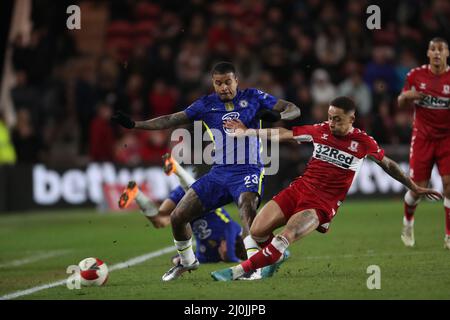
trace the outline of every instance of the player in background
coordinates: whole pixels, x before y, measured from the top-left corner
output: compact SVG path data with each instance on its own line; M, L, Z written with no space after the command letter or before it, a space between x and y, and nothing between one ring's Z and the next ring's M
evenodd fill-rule
M191 186L170 216L175 245L181 258L180 264L172 268L163 275L162 281L170 281L179 278L183 272L197 269L200 265L192 249L192 232L189 222L211 210L220 207L233 201L237 204L244 231L244 243L248 257L258 251L258 244L252 237L248 236L250 227L256 215L256 211L259 205L263 188L263 167L258 150L260 150L260 141L255 137L250 137L243 150L229 134L228 130L222 125L225 119L239 118L248 128L260 128L260 121L257 114L264 110L276 112L280 119L293 119L300 116L300 109L292 103L275 97L259 90L251 88L242 90L238 89L238 81L234 66L228 62L220 62L213 67L212 74L212 82L215 92L198 99L183 111L145 121L134 121L119 111L111 118L126 128L132 129L157 130L172 128L198 121L202 121L212 137L215 145L215 153L214 164L211 170L195 182Z
M240 225L233 220L224 208L219 208L205 214L205 215L192 221L191 223L196 242L196 256L200 263L210 263L222 261L227 262L238 262L247 258L241 235L243 230ZM152 223L155 228L163 228L170 225L170 213L174 210L176 206L195 179L168 154L163 156L164 166L164 170L167 175L176 174L180 182L180 186L172 190L167 199L165 199L159 207L142 192L134 181L130 181L127 187L121 195L119 201L119 207L123 209L127 207L134 200L148 220ZM172 258L173 265L178 265L180 259L179 255Z
M284 140L293 139L301 143L307 142L315 144L313 154L303 175L294 180L289 186L273 197L261 210L256 217L251 227L251 235L258 238L270 237L274 230L285 225L283 230L271 240L271 243L247 260L236 266L217 271L211 274L214 279L220 281L228 281L237 279L242 274L258 268L270 266L277 266L284 261L284 253L290 244L306 236L315 230L323 233L327 232L331 221L337 213L338 208L344 200L353 180L365 157L371 159L381 167L392 177L416 193L435 199L441 198L440 192L418 186L402 171L398 164L384 155L384 150L379 147L375 140L363 131L353 127L356 106L349 97L339 97L331 101L328 112L328 121L315 125L297 126L290 130L284 128L270 129L248 129L238 120L228 121L225 126L235 131L235 135L239 137L252 135L264 138Z
M448 42L441 38L433 38L429 43L427 54L430 64L413 69L408 73L404 87L398 98L398 104L401 109L413 105L415 111L410 151L410 177L418 185L422 187L428 186L433 166L436 162L442 180L443 186L446 229L443 248L450 249L450 69L446 62L449 55ZM408 190L404 198L404 210L403 227L401 238L405 246L411 247L415 245L414 230L414 212L422 197L413 190Z

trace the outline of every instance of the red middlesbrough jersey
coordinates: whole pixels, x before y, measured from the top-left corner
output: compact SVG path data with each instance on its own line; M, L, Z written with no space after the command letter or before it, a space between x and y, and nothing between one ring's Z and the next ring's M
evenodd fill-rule
M331 132L327 121L320 124L293 127L293 137L299 142L312 142L314 146L313 154L303 175L299 179L304 182L303 186L310 189L325 201L340 205L345 198L355 175L361 166L363 161L366 156L370 155L381 161L384 156L384 150L380 148L375 140L360 129L354 128L345 136L335 136Z
M432 73L429 65L425 65L411 70L407 75L406 81L404 86L403 91L410 90L414 90L422 93L426 95L424 99L415 101L414 130L421 136L426 138L437 139L450 135L450 67L447 67L446 72L438 76Z

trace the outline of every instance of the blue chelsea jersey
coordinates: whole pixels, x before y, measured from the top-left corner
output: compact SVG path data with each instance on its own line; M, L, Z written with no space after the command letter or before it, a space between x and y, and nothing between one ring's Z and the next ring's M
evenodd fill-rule
M242 90L238 90L235 98L230 101L221 101L218 95L215 93L202 97L189 106L185 111L189 119L202 121L214 142L214 165L246 164L260 166L262 165L260 155L261 141L256 137L248 137L237 139L229 136L230 130L223 127L223 121L230 119L238 119L242 121L247 128L252 128L256 129L260 128L260 120L256 117L256 113L263 108L272 110L277 101L277 98L267 93L253 88Z

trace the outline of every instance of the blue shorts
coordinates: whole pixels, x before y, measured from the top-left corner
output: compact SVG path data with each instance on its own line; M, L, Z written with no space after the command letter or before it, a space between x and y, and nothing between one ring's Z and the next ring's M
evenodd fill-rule
M206 211L221 207L233 201L237 204L240 194L244 192L255 192L261 197L263 191L264 177L264 168L255 166L243 165L224 165L214 167L206 174L191 185L191 187L196 193L203 205Z

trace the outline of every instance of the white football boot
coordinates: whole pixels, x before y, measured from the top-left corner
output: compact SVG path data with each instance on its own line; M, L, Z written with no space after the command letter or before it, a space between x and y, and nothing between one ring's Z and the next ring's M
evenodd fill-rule
M408 221L404 218L403 219L403 227L401 237L401 239L406 247L414 247L415 243L414 232L414 220Z
M170 269L162 276L162 280L165 281L170 281L178 279L184 272L198 269L198 268L200 264L198 260L196 259L192 264L185 266L180 263L180 262L176 265Z
M450 235L446 235L444 241L444 248L450 250Z
M262 269L258 269L254 271L246 272L245 274L235 280L242 280L247 281L260 280L262 279L261 270Z

